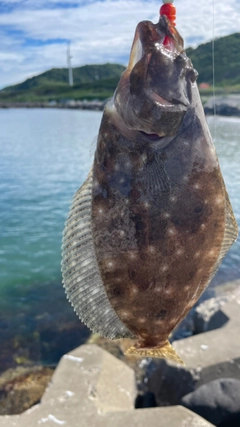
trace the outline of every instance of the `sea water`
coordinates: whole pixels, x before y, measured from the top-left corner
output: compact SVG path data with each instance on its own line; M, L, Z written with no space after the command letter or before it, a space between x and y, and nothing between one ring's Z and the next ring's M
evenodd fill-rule
M62 288L60 268L62 232L73 195L85 179L93 160L91 143L97 135L102 113L93 111L46 109L0 109L0 340L1 344L0 357L0 371L15 365L39 361L47 363L55 363L62 354L80 343L87 333L80 323L66 299ZM240 223L240 176L239 172L240 158L240 118L208 117L209 125L212 131L222 171L237 221ZM219 283L240 278L240 239L227 254L207 293L211 295L211 289Z

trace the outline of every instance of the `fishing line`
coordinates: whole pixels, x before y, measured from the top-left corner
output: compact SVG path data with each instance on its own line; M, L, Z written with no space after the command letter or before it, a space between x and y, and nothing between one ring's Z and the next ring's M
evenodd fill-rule
M213 140L217 139L216 138L216 101L215 82L215 2L216 1L212 0L212 74L213 84L212 88L213 98L213 117L214 115L213 122Z

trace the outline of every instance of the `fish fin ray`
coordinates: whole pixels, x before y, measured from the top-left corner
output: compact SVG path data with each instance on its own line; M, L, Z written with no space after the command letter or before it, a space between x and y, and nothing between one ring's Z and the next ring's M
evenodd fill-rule
M216 273L222 261L232 244L236 241L238 234L238 226L234 216L231 204L227 193L225 189L225 208L226 216L225 225L224 236L222 244L218 258L211 274L208 281L207 285L208 285Z
M74 197L69 216L66 223L63 235L62 256L62 267L63 283L67 297L79 317L92 331L110 339L123 338L133 338L134 336L120 320L111 305L102 282L95 254L92 232L91 221L91 208L92 184L92 170L82 186L76 193Z
M136 345L129 348L125 351L125 355L143 357L149 357L158 358L169 359L184 365L184 363L172 346L168 340L165 345L161 347L145 348L137 348Z
M224 236L221 248L218 259L211 277L212 278L216 272L219 266L229 249L232 244L236 241L238 234L238 226L235 219L230 201L227 193L225 190L225 208L226 214L225 227Z
M164 166L164 162L159 155L155 155L153 160L148 163L147 164L141 179L144 183L150 194L155 195L162 193L170 193L170 180Z
M225 199L226 205L225 210L226 208L226 219L224 237L223 241L222 250L220 250L224 252L223 256L225 256L225 254L229 248L236 240L238 235L238 226L234 216L232 208L227 192L225 192ZM226 252L224 250L226 247Z
M89 151L90 157L93 157L95 153L97 145L98 135L96 135L93 139L90 145L90 149Z

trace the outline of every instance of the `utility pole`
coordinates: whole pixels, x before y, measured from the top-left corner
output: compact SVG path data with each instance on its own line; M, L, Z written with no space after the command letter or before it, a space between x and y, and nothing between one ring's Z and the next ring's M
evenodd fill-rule
M73 86L73 75L71 63L71 59L72 57L70 53L70 41L67 46L67 62L69 74L69 85L72 86Z

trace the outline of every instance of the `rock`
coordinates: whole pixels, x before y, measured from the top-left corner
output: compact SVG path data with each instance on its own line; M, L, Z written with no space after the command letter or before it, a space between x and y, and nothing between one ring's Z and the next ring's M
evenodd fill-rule
M157 407L156 406L156 400L154 394L151 392L147 392L143 394L139 394L136 399L135 406L136 409L143 408Z
M231 418L232 419L225 422L220 423L218 427L239 427L240 425L240 418L238 415L237 417Z
M151 358L137 358L134 356L125 356L124 351L125 353L126 349L132 345L132 340L128 339L123 339L111 340L104 338L97 334L92 334L87 343L95 344L107 351L133 369L135 373L135 379L137 386L138 390L141 394L147 392L147 385L149 370L149 365L153 363Z
M178 365L170 361L160 360L155 362L155 369L149 377L148 386L148 390L155 394L157 406L175 405L179 404L182 397L198 388L199 386L219 378L231 378L240 379L240 350L238 338L240 334L240 306L237 301L226 303L222 308L224 315L228 317L229 321L221 328L174 342L173 345L179 355L187 366Z
M215 104L215 110L217 114L227 116L239 116L240 114L240 95L236 95L232 94L231 95L217 96L215 98L211 97L204 105L204 110L206 114L213 114L214 112L214 102Z
M223 326L229 319L224 313L221 309L223 304L222 297L218 298L212 298L199 305L195 310L193 318L193 322L194 326L193 331L196 334L205 332L219 328Z
M218 379L201 386L193 392L188 394L181 399L181 404L204 418L210 422L218 426L220 423L229 422L235 418L240 420L240 381L232 378L226 378L222 379Z
M7 415L18 414L26 410L38 402L39 402L52 376L54 370L49 368L41 368L38 367L30 369L26 369L18 375L13 372L10 372L5 375L5 382L3 377L1 378L0 389L0 415Z
M47 389L42 399L42 403L48 402L52 400L60 401L67 406L70 400L68 396L70 391L70 397L77 396L71 400L81 402L81 408L85 413L89 411L97 410L101 412L133 409L136 395L135 380L133 370L107 352L94 345L84 345L64 356L63 356L53 376L52 381L53 386Z
M154 369L149 377L148 386L148 390L154 394L156 400L157 406L169 406L181 404L180 403L181 398L186 394L195 389L195 377L194 373L190 370L186 368L168 361L162 359L158 361L154 361Z
M201 297L197 303L173 332L171 338L172 342L179 339L186 338L192 335L216 329L223 326L229 319L224 314L221 309L227 302L234 301L240 302L240 279L224 283L213 288L208 288L206 292Z
M144 427L149 426L170 427L214 427L210 423L184 407L134 409L135 395L136 397L134 371L125 364L96 345L83 345L62 358L53 376L50 384L43 396L40 404L36 405L21 415L5 416L0 416L0 427L34 427L38 426L51 427L57 424L66 427L123 427Z
M229 319L226 315L222 310L222 309L227 302L235 301L240 303L240 280L232 282L228 282L223 285L218 286L215 290L216 294L215 298L211 298L198 305L195 310L193 316L193 333L195 334L205 332L219 328L223 326Z

